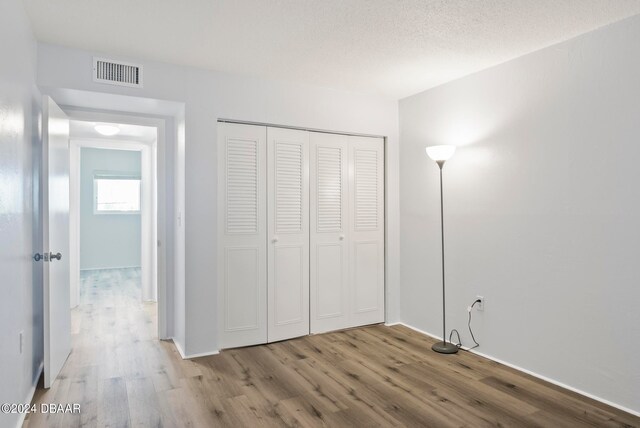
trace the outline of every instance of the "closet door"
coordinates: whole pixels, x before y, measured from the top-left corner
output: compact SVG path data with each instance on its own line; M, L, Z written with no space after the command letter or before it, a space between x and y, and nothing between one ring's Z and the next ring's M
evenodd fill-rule
M267 211L266 196L266 127L224 123L218 123L219 164L219 231L218 264L220 347L225 348L267 343L267 228L266 215Z
M349 275L349 325L356 326L384 322L384 160L384 146L382 138L360 137L349 137L349 190L349 264L350 268Z
M348 136L310 132L310 157L311 178L310 195L310 217L311 223L310 240L310 255L311 261L310 284L311 301L310 308L310 333L319 333L348 327L348 265L347 230L348 224L347 217L348 203L347 194Z
M268 258L268 341L272 342L309 334L309 132L269 127L267 132Z

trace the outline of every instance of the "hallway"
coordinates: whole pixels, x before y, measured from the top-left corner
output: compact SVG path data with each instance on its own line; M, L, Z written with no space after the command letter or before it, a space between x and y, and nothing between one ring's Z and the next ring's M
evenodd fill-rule
M157 303L140 301L140 268L135 268L85 271L81 273L80 305L72 310L72 350L57 382L48 391L38 387L33 403L81 403L81 414L51 415L33 414L28 416L25 426L118 426L139 423L150 425L151 421L142 418L135 412L154 413L150 410L159 408L159 403L154 401L153 385L169 384L168 376L175 374L172 365L181 360L172 343L157 341L156 314ZM129 402L135 404L130 410Z

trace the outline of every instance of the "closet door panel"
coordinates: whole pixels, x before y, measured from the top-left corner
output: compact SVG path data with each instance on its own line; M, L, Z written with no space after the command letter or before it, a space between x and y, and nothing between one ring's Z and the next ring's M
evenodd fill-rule
M311 150L311 184L310 188L311 202L310 216L311 222L311 274L310 281L311 303L311 333L319 333L348 327L349 296L348 291L348 258L347 237L348 202L347 198L348 190L347 168L348 162L348 137L341 135L327 134L312 132L310 136Z
M308 132L271 127L267 129L268 211L268 341L272 342L309 334L309 137Z
M379 248L380 246L378 241L356 241L353 246L353 261L352 265L353 271L353 305L352 309L355 314L360 314L378 310L380 306L378 291L380 286L378 267L380 259Z
M315 264L319 267L315 269L316 273L315 314L318 319L339 318L344 318L345 313L345 298L344 291L345 287L344 268L343 264L345 251L343 244L338 244L326 243L326 244L316 244L316 253Z
M225 250L225 259L224 270L226 274L225 283L225 310L226 314L225 325L227 331L258 330L260 321L259 298L260 294L259 285L259 250L255 247L242 248L228 246Z
M226 348L258 344L267 342L267 295L266 200L266 127L224 123L218 123L219 164L219 185L218 200L220 211L218 228L219 232L218 262L219 304L220 348Z
M350 213L349 226L349 250L350 270L349 274L350 290L349 325L355 326L384 322L384 148L383 139L367 137L350 137L349 148L349 174L350 180L349 209Z

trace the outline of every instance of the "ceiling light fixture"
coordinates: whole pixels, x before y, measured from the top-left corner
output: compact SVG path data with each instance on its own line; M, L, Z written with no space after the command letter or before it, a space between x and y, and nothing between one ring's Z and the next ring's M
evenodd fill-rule
M107 136L112 136L118 134L120 131L119 127L112 125L97 125L93 128L102 135Z

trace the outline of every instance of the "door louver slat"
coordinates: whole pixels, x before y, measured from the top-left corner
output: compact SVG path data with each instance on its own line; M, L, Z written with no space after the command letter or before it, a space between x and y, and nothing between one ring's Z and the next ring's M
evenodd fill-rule
M302 207L303 179L302 175L303 171L302 148L301 144L280 143L276 143L275 157L276 189L276 231L280 233L290 233L302 231Z
M342 230L342 177L341 173L342 163L342 151L340 148L328 147L317 147L317 196L318 200L317 205L317 232L333 232Z
M256 141L228 139L227 144L227 181L226 186L227 204L226 223L227 233L258 233L258 149Z
M355 224L356 230L376 230L378 227L378 175L377 164L378 166L377 152L373 150L355 150Z

